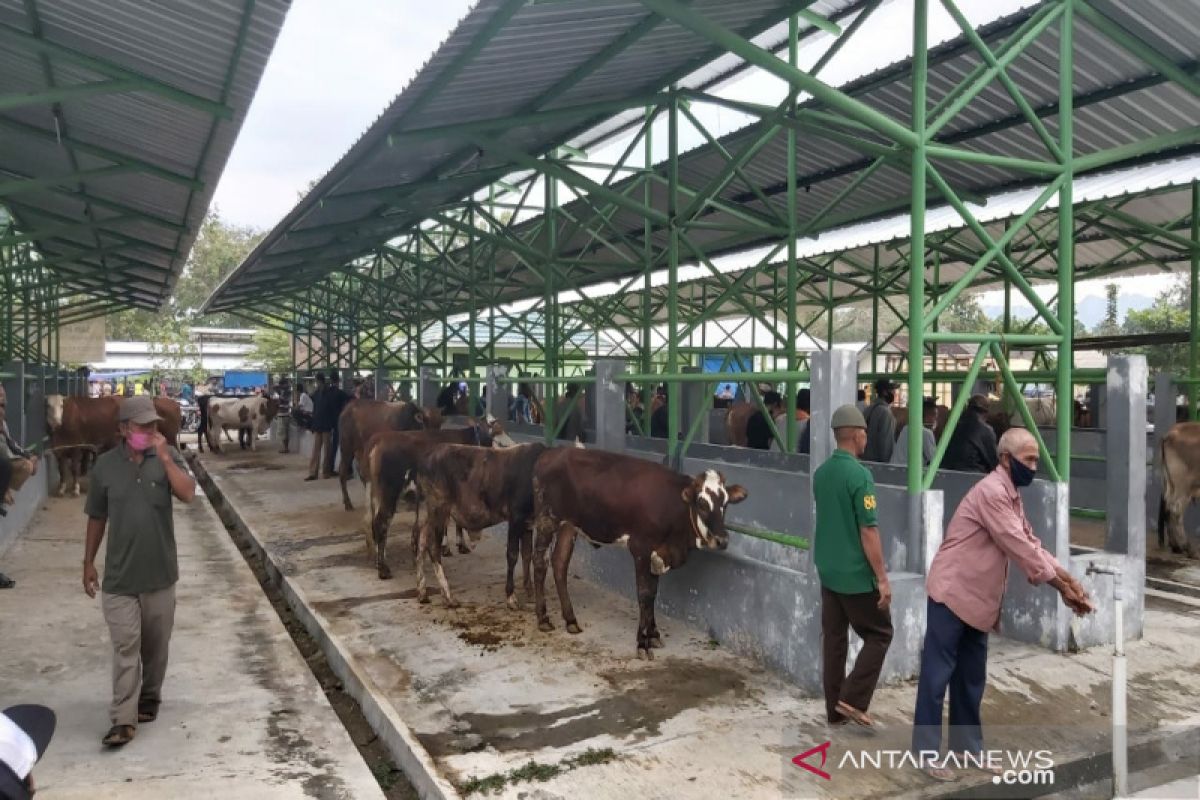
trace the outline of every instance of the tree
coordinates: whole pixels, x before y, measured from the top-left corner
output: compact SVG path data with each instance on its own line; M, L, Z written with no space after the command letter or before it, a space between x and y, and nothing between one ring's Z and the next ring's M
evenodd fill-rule
M1105 316L1095 330L1096 335L1110 336L1119 334L1121 330L1118 319L1119 310L1118 306L1119 288L1116 283L1108 283L1105 287L1107 305Z
M938 319L939 329L946 332L963 333L978 333L987 332L992 325L992 321L983 310L980 305L977 295L963 292L950 303Z
M1151 307L1143 310L1129 310L1122 330L1128 334L1165 333L1189 330L1189 301L1187 279L1181 278L1172 286L1160 293ZM1175 374L1185 374L1188 368L1188 343L1165 345L1154 345L1131 350L1146 356L1150 372L1167 372Z
M292 339L288 333L274 328L261 328L256 330L254 338L254 347L247 355L247 360L252 363L261 364L270 374L283 373L289 373L292 368Z

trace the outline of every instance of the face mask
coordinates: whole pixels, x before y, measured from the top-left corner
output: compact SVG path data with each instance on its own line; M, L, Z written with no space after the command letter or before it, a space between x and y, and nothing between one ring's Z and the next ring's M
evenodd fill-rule
M148 449L151 445L152 434L144 431L132 431L128 437L128 441L130 448L136 451L143 451Z
M1034 478L1035 472L1020 461L1010 455L1010 473L1014 486L1019 488L1030 485Z

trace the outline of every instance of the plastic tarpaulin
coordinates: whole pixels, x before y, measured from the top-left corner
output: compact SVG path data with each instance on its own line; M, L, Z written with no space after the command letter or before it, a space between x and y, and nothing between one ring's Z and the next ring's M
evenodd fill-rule
M749 372L751 368L751 358L729 355L711 355L707 354L702 357L701 365L703 373L738 372ZM714 391L714 395L720 397L728 392L728 396L737 396L739 392L739 383L731 381L717 384Z
M225 389L235 389L244 388L251 389L268 385L268 372L234 371L227 371L224 376L223 384Z

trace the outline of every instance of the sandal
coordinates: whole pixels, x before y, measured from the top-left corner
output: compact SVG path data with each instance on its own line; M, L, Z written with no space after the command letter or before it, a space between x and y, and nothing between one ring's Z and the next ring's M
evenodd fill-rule
M134 739L136 732L136 727L131 725L114 725L104 737L102 740L102 744L107 747L114 748L123 746Z
M154 721L157 718L158 708L157 704L139 704L138 708L137 717L139 723L146 723Z
M10 578L4 574L0 572L0 589L9 589L15 587L15 581Z
M867 712L854 708L843 701L839 701L836 705L836 711L862 727L873 727L873 721Z
M922 770L927 776L937 781L944 782L951 782L956 780L956 776L951 769L944 767L930 767Z

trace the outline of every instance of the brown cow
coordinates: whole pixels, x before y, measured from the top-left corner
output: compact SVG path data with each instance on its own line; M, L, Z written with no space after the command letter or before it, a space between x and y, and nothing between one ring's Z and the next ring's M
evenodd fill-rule
M84 458L89 453L98 454L114 447L119 441L118 422L119 408L125 398L110 396L94 398L83 396L66 396L55 394L46 396L46 421L51 440L50 447L59 465L60 482L54 494L61 497L66 490L69 474L73 496L79 496L79 479L83 472ZM178 436L182 421L182 414L178 403L167 398L154 397L154 406L161 419L158 428L171 446L178 447Z
M445 443L489 447L498 442L503 446L515 445L499 423L471 420L466 427L453 429L408 431L386 431L373 435L366 446L364 459L369 477L369 507L364 524L368 553L375 555L378 574L381 579L391 578L391 572L386 562L386 549L388 528L401 496L414 480L414 472L419 456L432 446ZM459 529L458 544L460 553L470 552Z
M528 595L530 587L531 525L533 510L532 474L537 459L547 448L541 444L529 444L498 449L448 444L433 446L419 457L415 471L416 483L426 511L425 521L419 526L415 556L418 602L428 602L424 565L426 556L430 561L447 607L457 607L442 566L441 553L448 522L452 519L460 529L478 531L507 521L507 566L505 590L508 606L515 610L520 606L515 594L514 572L519 554L523 564L523 585Z
M731 405L728 409L725 416L725 423L727 443L734 446L743 447L748 447L747 432L748 421L757 409L755 404L744 402L739 402Z
M1174 425L1163 439L1161 445L1163 487L1158 520L1158 537L1160 548L1165 545L1165 531L1169 531L1171 551L1175 553L1186 553L1193 558L1200 558L1200 550L1190 541L1184 528L1183 519L1185 511L1190 503L1200 497L1200 422L1182 422Z
M360 477L365 486L369 478L364 470L366 444L374 434L390 430L403 431L441 428L441 413L431 413L412 403L404 402L391 403L377 400L360 399L348 403L341 413L338 420L340 454L339 479L345 510L354 510L346 487L355 461L359 464Z
M654 607L659 576L682 565L692 549L724 550L729 542L723 519L728 504L741 502L748 494L742 486L726 486L722 474L710 469L694 477L679 474L661 465L630 456L595 450L563 448L548 451L539 459L533 474L535 543L534 556L536 610L540 631L553 630L547 614L544 587L547 568L546 552L554 539L553 576L568 633L580 633L567 590L567 573L577 531L597 546L604 544L626 544L633 557L640 614L637 636L638 657L653 659L651 648L662 647L656 624Z

